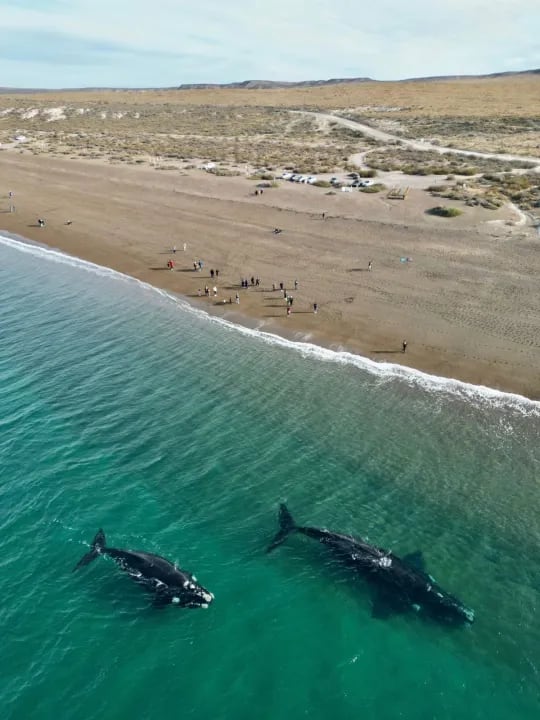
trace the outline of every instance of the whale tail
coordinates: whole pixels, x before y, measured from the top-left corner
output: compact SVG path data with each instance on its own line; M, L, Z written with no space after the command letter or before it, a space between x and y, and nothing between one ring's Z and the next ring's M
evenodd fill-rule
M91 546L91 550L82 557L77 564L73 569L74 571L81 567L87 565L98 556L106 544L106 540L105 535L102 529L100 529L93 539Z
M270 552L278 546L283 543L289 534L297 529L295 522L291 514L285 504L281 502L278 516L279 526L280 526L279 530L268 547L266 552Z

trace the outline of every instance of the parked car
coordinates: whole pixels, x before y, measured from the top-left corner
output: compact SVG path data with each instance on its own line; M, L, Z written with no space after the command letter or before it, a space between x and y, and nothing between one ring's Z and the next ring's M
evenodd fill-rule
M293 174L294 173L288 172L283 172L280 177L285 180L289 180L292 178Z
M374 184L374 180L367 178L363 178L365 179L360 180L360 187L368 187Z
M288 179L292 182L297 182L301 175L297 174L292 174L290 178Z
M307 183L312 184L314 184L317 180L317 176L309 176L307 179Z

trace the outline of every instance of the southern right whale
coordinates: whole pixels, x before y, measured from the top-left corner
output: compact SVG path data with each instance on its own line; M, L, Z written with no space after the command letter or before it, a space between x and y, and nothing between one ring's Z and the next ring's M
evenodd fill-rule
M267 550L269 552L282 543L294 531L316 540L329 547L338 558L377 588L378 594L373 614L378 615L377 609L384 605L388 609L399 611L414 609L441 621L451 623L472 623L474 619L474 611L463 604L459 599L442 589L422 567L421 552L400 558L390 551L371 544L362 539L322 529L297 525L285 504L280 504L279 521L280 528Z
M207 608L214 598L213 594L197 583L196 578L188 572L179 568L171 562L160 556L151 553L115 548L107 546L104 532L100 529L93 539L90 551L84 555L73 569L73 571L90 563L99 555L111 557L121 569L128 573L135 581L155 593L154 604L160 606L171 604L181 607L194 608Z

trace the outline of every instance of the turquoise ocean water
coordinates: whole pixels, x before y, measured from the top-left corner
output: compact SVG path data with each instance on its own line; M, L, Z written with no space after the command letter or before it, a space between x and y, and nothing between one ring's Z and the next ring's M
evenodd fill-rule
M318 718L527 720L540 717L540 406L522 399L370 364L353 356L299 346L211 319L182 301L109 271L6 237L0 239L0 567L1 624L0 695L1 717L16 720L145 718L250 719ZM452 629L412 616L372 619L369 593L312 540L294 535L270 556L263 551L277 528L277 507L283 499L299 522L356 534L402 554L422 549L429 570L442 585L477 611L472 627ZM70 572L100 526L113 546L149 550L179 562L216 595L209 610L153 609L145 592L103 557L77 573Z

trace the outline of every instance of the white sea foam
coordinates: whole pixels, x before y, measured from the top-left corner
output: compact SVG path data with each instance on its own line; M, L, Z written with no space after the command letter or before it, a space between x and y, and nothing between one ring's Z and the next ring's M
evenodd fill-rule
M463 399L494 407L510 407L528 416L540 418L540 401L532 400L518 394L505 392L485 386L476 385L451 378L432 375L419 370L393 363L376 361L344 350L334 350L303 341L290 340L272 333L234 323L226 319L211 315L204 310L192 305L186 300L167 291L117 271L64 253L58 250L14 236L0 235L0 243L18 250L48 260L91 272L102 277L109 277L133 284L159 295L166 301L180 306L186 311L229 330L251 337L272 345L295 350L304 357L353 366L369 372L383 382L398 379L429 391L448 393Z

